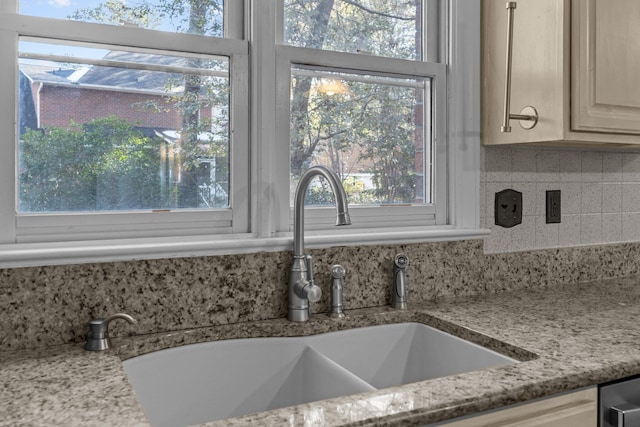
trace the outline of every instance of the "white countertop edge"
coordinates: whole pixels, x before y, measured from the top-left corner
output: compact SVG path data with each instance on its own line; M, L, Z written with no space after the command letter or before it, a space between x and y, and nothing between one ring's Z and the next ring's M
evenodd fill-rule
M282 251L292 250L292 239L291 232L273 237L262 238L251 235L198 236L136 239L121 239L73 242L6 244L0 245L0 268L72 264L202 256ZM489 230L479 228L459 229L451 227L414 228L358 230L352 233L306 232L305 241L306 248L322 248L336 246L348 246L378 244L399 244L476 239L483 238L489 234Z

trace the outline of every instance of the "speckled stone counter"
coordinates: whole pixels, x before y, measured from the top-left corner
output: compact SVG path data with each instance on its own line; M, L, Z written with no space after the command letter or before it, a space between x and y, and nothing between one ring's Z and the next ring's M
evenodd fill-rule
M520 363L430 380L412 384L290 407L228 420L207 423L206 426L405 426L426 424L551 395L640 373L640 276L544 288L468 297L421 304L401 313L382 307L351 311L346 319L337 321L318 314L307 325L294 324L282 319L196 329L168 334L156 334L120 339L118 349L101 354L86 353L78 345L0 353L0 426L92 426L130 426L147 425L142 411L128 382L120 361L143 353L173 346L218 339L278 335L302 335L374 324L415 321L431 325L519 359Z

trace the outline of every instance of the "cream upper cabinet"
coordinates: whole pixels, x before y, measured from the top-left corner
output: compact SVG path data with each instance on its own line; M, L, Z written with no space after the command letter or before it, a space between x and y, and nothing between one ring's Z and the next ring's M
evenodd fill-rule
M555 397L549 398L488 413L445 424L446 427L493 427L497 426L506 427L597 427L597 387L591 388Z
M506 0L482 0L482 140L484 144L536 143L566 145L580 145L633 146L640 143L640 31L640 0L518 0L514 12L511 99L510 113L518 115L525 106L532 106L537 110L539 118L536 126L528 130L521 127L518 120L510 120L511 133L501 133L501 127L504 114L506 69L507 23Z
M573 2L572 51L572 105L574 105L572 117L572 126L575 131L611 132L640 134L640 0L581 0Z

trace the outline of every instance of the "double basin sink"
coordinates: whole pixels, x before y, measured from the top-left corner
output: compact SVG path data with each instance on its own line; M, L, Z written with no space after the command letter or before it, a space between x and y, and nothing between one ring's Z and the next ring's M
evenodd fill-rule
M239 339L195 344L159 351L124 361L125 369L150 423L159 427L186 426L330 398L364 392L518 362L516 360L426 325L418 323L399 323L358 328L303 337L283 337Z

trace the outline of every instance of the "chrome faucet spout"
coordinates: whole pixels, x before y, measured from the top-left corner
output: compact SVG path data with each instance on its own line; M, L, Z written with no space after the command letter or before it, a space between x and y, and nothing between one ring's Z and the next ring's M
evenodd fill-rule
M316 302L321 298L321 289L313 282L311 257L304 256L304 201L310 182L317 176L322 176L327 180L334 194L337 218L336 225L351 225L351 220L349 215L347 198L343 187L338 177L332 169L323 165L317 165L310 168L302 175L296 189L294 211L293 261L290 274L288 295L289 303L288 320L301 322L309 320L309 301Z
M351 222L348 210L348 204L346 194L342 185L338 177L333 170L326 166L322 165L317 165L310 168L302 175L296 189L294 211L294 256L304 256L304 203L309 184L315 177L320 176L324 177L329 183L335 198L335 204L337 217L336 222L336 226L350 225Z

